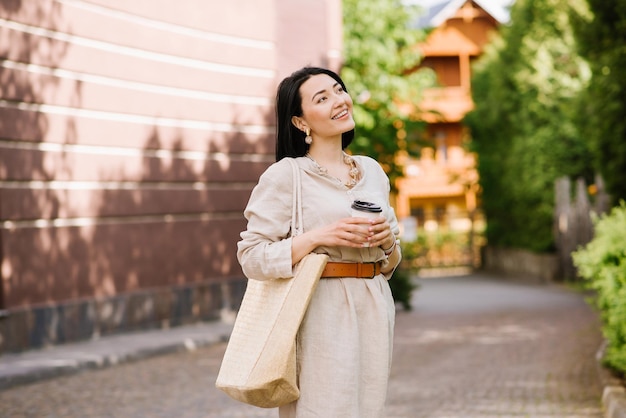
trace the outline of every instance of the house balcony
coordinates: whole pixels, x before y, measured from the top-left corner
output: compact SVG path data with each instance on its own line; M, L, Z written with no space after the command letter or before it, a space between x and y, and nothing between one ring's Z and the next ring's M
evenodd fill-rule
M433 150L425 147L419 160L409 159L403 161L404 169L403 177L398 180L398 188L408 195L425 197L462 195L468 185L478 182L478 177L475 167L475 159L473 154L466 153L460 148L455 147L451 151L448 159L437 158Z
M425 90L420 104L421 118L429 123L446 122L460 122L466 114L474 108L470 90L464 87L454 86L456 87L447 87L433 88Z

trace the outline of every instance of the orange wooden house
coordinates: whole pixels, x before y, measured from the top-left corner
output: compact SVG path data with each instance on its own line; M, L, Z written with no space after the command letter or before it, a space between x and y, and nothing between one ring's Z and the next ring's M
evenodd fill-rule
M465 144L470 139L462 123L463 116L473 108L470 83L472 62L482 54L484 46L498 26L508 20L508 12L505 6L495 0L423 0L415 2L422 6L425 12L418 25L423 28L433 28L420 48L424 56L421 66L432 68L437 76L439 86L425 92L423 100L419 105L420 117L428 123L424 137L429 146L422 147L420 159L403 158L404 176L397 183L396 209L399 218L403 220L405 238L415 237L415 224L427 231L442 230L467 232L482 222L479 206L479 188L474 156L466 150Z

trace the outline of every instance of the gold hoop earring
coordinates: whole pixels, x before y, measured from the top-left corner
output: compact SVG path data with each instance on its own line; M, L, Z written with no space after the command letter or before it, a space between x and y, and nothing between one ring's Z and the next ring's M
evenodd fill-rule
M306 133L305 142L306 144L311 145L313 141L313 139L310 134L310 128L306 128Z

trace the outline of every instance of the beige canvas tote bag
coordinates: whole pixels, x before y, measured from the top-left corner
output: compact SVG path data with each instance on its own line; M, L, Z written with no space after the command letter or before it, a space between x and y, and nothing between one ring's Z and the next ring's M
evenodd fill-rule
M237 316L217 378L216 387L223 391L236 400L260 407L269 408L277 407L294 401L299 398L296 369L296 335L311 298L328 259L327 255L310 253L296 266L294 278L262 281L249 279L242 303ZM300 174L300 170L295 161L289 158L293 171L292 237L303 232Z

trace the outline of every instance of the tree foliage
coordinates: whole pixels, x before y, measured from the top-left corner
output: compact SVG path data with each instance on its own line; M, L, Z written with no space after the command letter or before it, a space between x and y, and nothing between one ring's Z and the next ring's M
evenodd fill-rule
M399 150L412 151L410 133L415 131L419 123L408 116L408 112L402 110L402 103L417 103L424 88L433 84L435 76L429 71L410 71L418 66L421 58L416 46L426 36L423 31L410 27L420 10L413 6L404 5L401 0L343 0L345 62L341 74L354 100L354 116L357 127L354 141L350 148L353 152L368 155L378 160L393 181L402 171L396 164L395 157Z
M591 177L591 171L587 156L587 147L577 128L575 121L578 117L575 105L579 92L583 90L590 76L587 64L578 56L569 13L577 13L575 7L585 0L516 0L511 12L511 24L501 28L500 37L490 45L475 67L472 84L475 109L467 115L465 121L471 130L473 150L478 154L478 169L482 191L483 209L487 219L487 238L490 245L523 248L535 251L551 250L554 242L552 232L555 179L563 175Z
M573 16L574 26L582 55L588 60L592 73L588 89L581 96L579 114L577 124L590 145L598 171L602 173L609 192L616 201L626 198L626 0L588 0L589 14Z

